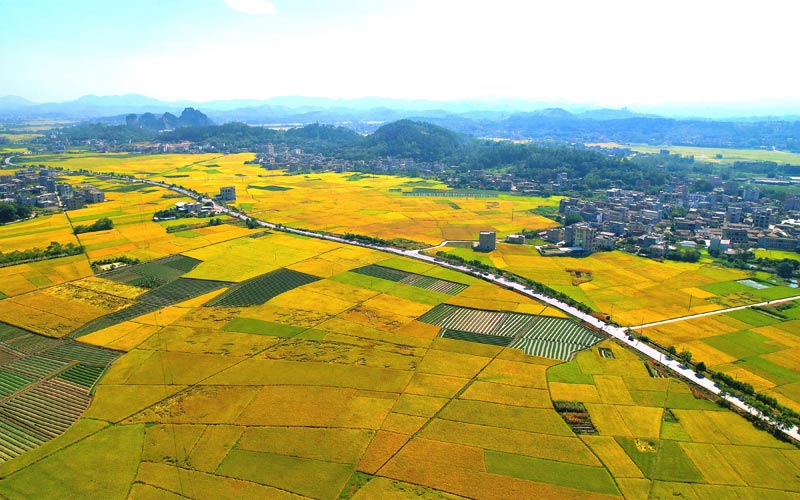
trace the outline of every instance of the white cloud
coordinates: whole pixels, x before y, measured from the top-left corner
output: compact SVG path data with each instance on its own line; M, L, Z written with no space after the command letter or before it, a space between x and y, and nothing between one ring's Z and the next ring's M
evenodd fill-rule
M274 14L276 9L274 4L267 0L224 0L226 5L230 8L241 13L257 15L269 15Z

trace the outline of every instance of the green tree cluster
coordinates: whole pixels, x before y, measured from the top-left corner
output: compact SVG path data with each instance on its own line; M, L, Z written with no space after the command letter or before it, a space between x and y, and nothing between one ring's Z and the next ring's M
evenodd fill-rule
M107 217L104 217L99 219L90 225L80 225L74 226L73 234L79 234L83 233L100 231L112 229L114 226L113 221Z

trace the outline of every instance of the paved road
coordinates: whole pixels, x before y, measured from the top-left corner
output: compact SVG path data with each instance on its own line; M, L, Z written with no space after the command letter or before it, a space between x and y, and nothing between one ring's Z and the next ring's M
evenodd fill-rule
M694 383L723 398L732 405L761 419L768 419L756 409L736 398L722 392L711 379L699 376L692 370L682 365L678 360L672 359L649 345L638 341L629 339L627 335L627 328L613 326L554 298L538 293L521 284L502 277L479 271L463 265L453 264L431 256L423 254L420 250L406 250L363 243L335 236L281 226L254 218L257 224L262 227L339 243L363 247L404 256L448 268L486 280L553 306L587 323L613 337L622 343L650 358L661 363L676 374ZM125 178L132 182L140 182L172 190L199 201L212 202L216 210L242 220L250 219L247 215L219 204L215 201L208 198L204 198L189 190L161 182L132 178ZM800 429L794 427L790 429L783 429L783 433L800 443ZM725 311L716 311L695 316L718 314ZM98 175L98 177L114 178L113 177ZM740 306L741 309L750 306ZM677 320L689 319L685 317Z
M665 324L677 322L703 317L720 314L733 311L746 309L756 306L772 305L800 299L800 295L778 299L752 304L727 308L718 310L675 318L644 324L634 328L645 328L657 326Z

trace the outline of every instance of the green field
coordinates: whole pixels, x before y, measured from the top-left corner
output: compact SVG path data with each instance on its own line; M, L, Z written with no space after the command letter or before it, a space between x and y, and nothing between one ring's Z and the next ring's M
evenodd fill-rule
M634 151L646 153L656 153L665 148L672 153L684 156L693 156L698 160L726 164L731 164L737 161L770 161L782 164L800 165L800 153L761 149L749 149L715 148L688 146L656 146L634 145L620 145Z
M250 318L234 318L222 328L226 331L248 333L280 337L291 337L304 331L304 328L258 320Z

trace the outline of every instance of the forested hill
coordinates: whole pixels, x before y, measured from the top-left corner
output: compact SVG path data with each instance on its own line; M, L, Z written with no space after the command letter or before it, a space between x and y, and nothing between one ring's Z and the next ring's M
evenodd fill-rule
M380 127L364 141L364 145L369 152L376 156L388 156L406 158L413 158L417 160L429 162L442 160L452 156L468 143L467 138L449 130L426 122L416 122L409 120L400 120Z

